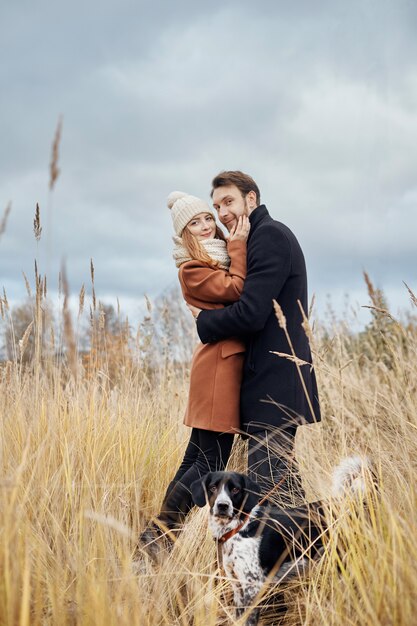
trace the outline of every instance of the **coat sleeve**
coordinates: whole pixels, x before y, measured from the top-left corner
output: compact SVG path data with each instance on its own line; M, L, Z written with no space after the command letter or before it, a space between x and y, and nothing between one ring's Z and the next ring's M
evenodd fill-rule
M195 263L189 262L183 266L181 274L181 279L188 290L196 298L205 302L216 303L229 303L236 302L239 298L242 292L246 274L246 242L238 241L231 241L228 245L228 250L231 260L230 267L228 271L207 266L203 266L198 262Z
M272 300L278 298L280 292L289 276L291 268L291 249L290 244L285 234L272 226L265 226L252 236L248 257L248 272L240 299L233 304L223 309L215 310L202 310L197 319L197 330L202 343L212 343L231 336L252 334L263 329L270 314L273 306Z

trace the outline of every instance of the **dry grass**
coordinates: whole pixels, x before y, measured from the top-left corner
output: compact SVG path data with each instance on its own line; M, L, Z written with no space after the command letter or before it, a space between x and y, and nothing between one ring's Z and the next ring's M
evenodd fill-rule
M42 229L40 217L40 210L39 205L40 204L36 203L35 216L33 224L33 228L36 241L39 242L41 237L42 231Z
M50 174L49 189L52 191L59 176L60 170L58 166L59 154L59 149L62 135L63 119L61 115L58 122L52 146L50 166Z
M5 207L3 215L0 221L0 239L6 230L7 222L9 215L11 211L11 203L10 201L6 207Z
M74 326L69 309L69 288L63 267L59 291L65 298L59 321L54 324L48 308L46 278L39 275L35 264L35 296L25 275L29 304L17 325L4 290L0 302L0 320L7 334L10 360L0 366L0 625L41 626L132 626L216 626L241 623L234 620L229 588L216 569L213 541L207 535L204 509L190 514L183 532L161 568L143 560L139 567L133 566L131 556L139 533L147 519L157 512L165 490L181 459L188 432L182 425L187 389L187 371L178 364L178 341L188 350L191 335L184 324L178 324L178 303L171 299L158 313L165 340L155 352L152 304L133 341L127 320L108 327L109 310L96 299L92 259L89 351L81 352L80 323L85 306L86 289L80 288L78 321ZM305 318L303 325L313 346L324 422L298 430L297 455L309 499L326 495L331 467L342 457L353 452L372 456L380 479L380 494L371 499L367 511L361 506L338 512L338 522L333 524L322 561L314 568L309 579L295 582L284 592L288 610L285 625L412 626L417 612L417 544L416 459L417 429L417 320L399 323L389 315L382 291L375 289L365 273L373 320L366 333L352 337L346 321L326 330L317 325L313 332ZM63 119L59 120L52 147L49 189L51 195L60 172L58 162ZM230 466L244 470L244 444L237 442ZM264 610L264 625L280 623L273 604ZM33 228L37 241L42 234L38 204ZM0 223L0 236L4 234L11 204L7 206ZM47 235L51 238L51 199L49 195ZM290 350L288 354L298 368L305 367ZM417 306L417 298L407 285L412 305ZM278 320L284 328L286 320L277 308Z
M156 568L144 560L139 573L132 567L131 555L137 535L148 517L157 512L163 493L178 464L188 432L181 425L186 396L187 379L180 368L156 372L145 367L140 354L127 351L126 343L107 352L108 339L99 345L88 367L83 366L66 306L63 323L67 363L39 343L33 363L24 366L22 360L30 328L20 338L20 354L0 368L1 417L0 540L0 624L91 624L127 626L132 624L213 626L234 623L229 589L216 573L214 547L206 532L204 510L190 516L185 531L162 568ZM341 327L329 335L316 330L316 358L324 417L323 424L301 428L297 437L297 453L309 498L326 494L330 468L343 456L352 452L372 455L380 477L382 494L372 502L369 515L362 508L342 517L330 536L322 563L313 570L310 580L296 583L285 593L290 607L287 624L413 625L416 611L417 509L415 481L417 430L417 326L394 323L384 345L387 359L373 359L378 334L369 333L358 340ZM36 336L44 293L42 277L37 276L38 301L33 322ZM233 467L242 467L243 447L240 443L232 461ZM121 350L126 355L115 371L111 361ZM271 608L265 614L266 624L278 623ZM99 315L94 332L99 336L104 327ZM4 324L11 323L4 313Z

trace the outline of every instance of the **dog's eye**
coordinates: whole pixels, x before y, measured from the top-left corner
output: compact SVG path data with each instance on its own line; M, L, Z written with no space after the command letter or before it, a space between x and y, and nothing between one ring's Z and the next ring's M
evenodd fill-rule
M238 487L234 487L231 491L231 494L234 495L235 495L240 492L240 489Z
M217 490L217 486L215 485L211 485L213 486L210 486L209 490L211 493L215 493Z

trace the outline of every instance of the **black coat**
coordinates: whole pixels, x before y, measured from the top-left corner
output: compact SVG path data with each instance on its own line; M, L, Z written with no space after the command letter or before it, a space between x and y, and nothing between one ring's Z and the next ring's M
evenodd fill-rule
M242 429L250 433L256 432L261 425L283 426L295 419L298 423L320 421L320 411L315 373L309 365L300 366L308 396L307 400L295 362L271 353L273 351L290 354L290 348L283 329L279 327L273 306L273 298L279 303L286 318L287 328L297 357L311 364L311 354L308 340L302 325L302 315L297 301L301 302L304 312L308 311L306 270L304 257L300 246L293 233L283 224L272 219L265 206L261 205L250 214L251 229L247 245L247 276L242 294L238 302L219 310L205 310L199 314L197 322L198 333L203 343L212 343L231 336L239 336L245 339L247 344L241 393L241 411Z

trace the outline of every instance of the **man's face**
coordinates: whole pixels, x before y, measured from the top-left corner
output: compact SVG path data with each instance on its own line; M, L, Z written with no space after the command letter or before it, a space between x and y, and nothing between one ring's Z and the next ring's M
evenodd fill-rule
M237 223L238 218L243 215L249 215L249 207L247 199L243 197L239 189L234 185L229 185L216 188L213 192L213 205L217 212L219 217L219 221L230 231Z

